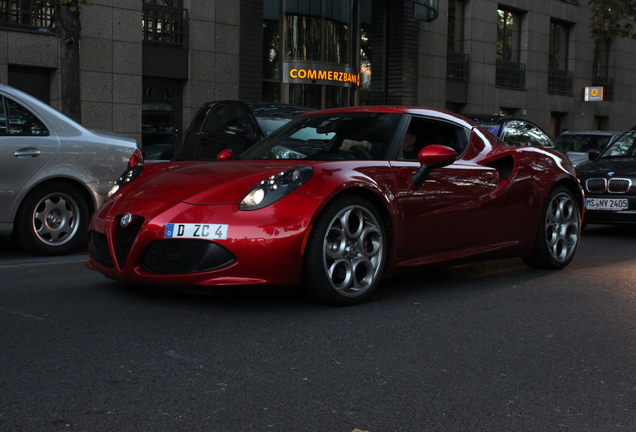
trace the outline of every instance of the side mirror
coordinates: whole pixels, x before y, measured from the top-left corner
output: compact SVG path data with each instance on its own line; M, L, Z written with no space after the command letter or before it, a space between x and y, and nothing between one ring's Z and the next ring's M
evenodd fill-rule
M422 186L431 171L435 168L451 165L457 159L457 152L453 149L449 147L440 145L429 145L420 150L418 156L418 160L421 165L420 169L412 175L412 181L414 186L418 187Z
M592 150L588 152L588 158L590 161L594 161L599 155L601 153L597 150Z
M232 150L230 149L225 149L218 153L217 157L217 161L228 161L232 160Z

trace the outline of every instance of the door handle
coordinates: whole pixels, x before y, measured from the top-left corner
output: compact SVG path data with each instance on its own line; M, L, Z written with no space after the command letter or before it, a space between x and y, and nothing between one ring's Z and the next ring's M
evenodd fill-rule
M19 158L33 158L39 156L41 153L39 149L34 147L26 147L15 151L14 156L18 157Z

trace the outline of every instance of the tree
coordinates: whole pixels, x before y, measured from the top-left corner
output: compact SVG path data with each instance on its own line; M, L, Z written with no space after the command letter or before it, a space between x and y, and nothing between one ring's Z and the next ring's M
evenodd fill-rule
M589 4L592 8L592 14L589 32L591 36L595 41L608 40L612 40L618 37L629 37L636 40L636 36L632 23L636 16L636 0L589 0Z
M80 59L79 44L81 32L80 12L82 6L92 7L90 0L59 0L59 12L56 17L56 25L60 32L61 58L60 64L61 100L61 107L62 112L77 122L81 122L80 76Z

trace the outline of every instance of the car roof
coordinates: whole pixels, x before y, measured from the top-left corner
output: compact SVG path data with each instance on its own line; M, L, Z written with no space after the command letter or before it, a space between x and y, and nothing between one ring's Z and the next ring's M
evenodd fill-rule
M419 116L434 117L440 119L453 121L459 123L468 128L479 126L474 121L462 115L453 113L448 111L431 108L414 106L377 105L372 105L368 106L360 106L326 109L303 114L299 117L314 115L342 114L357 113L387 113L421 115Z
M281 103L263 102L259 102L252 101L245 103L252 111L256 117L294 117L302 113L310 111L315 111L315 109L307 107L293 105Z
M604 131L594 130L590 130L588 131L570 131L562 133L559 137L570 135L600 135L604 136L608 135L612 135L622 133L618 131Z
M500 125L509 120L513 119L512 115L494 114L477 114L470 113L466 114L461 114L468 118L481 125Z

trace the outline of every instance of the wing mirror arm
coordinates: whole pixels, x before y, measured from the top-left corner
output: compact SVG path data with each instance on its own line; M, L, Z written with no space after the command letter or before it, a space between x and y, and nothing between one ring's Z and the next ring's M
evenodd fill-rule
M457 159L457 152L453 149L449 147L441 145L429 145L420 150L418 157L421 166L411 177L412 182L415 187L421 187L424 183L431 172L435 168L451 165Z
M435 167L433 166L422 165L419 170L414 173L413 174L411 179L414 186L421 187L424 183L429 175Z

